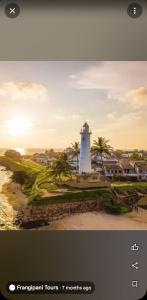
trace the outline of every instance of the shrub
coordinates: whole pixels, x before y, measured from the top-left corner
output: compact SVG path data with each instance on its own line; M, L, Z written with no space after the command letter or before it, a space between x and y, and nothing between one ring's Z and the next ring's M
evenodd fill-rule
M143 198L138 201L138 205L143 208L146 209L147 209L147 197L145 197Z
M131 211L130 205L129 207L127 204L117 204L105 203L104 205L104 209L108 212L112 214L118 215L126 213Z
M12 176L12 180L14 180L14 181L23 185L28 182L29 178L28 174L23 170L16 170L18 171L14 171Z

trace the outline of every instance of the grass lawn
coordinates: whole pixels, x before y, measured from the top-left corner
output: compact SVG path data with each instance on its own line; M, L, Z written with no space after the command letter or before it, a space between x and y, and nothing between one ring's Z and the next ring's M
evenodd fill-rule
M50 192L58 190L59 187L54 183L46 182L42 183L39 185L40 190L41 189L45 189Z
M30 160L31 161L26 160L28 161L25 160L21 162L21 166L23 166L23 167L31 169L35 171L44 172L46 169L46 167L35 162Z
M113 181L112 186L116 188L116 191L129 195L136 194L138 190L139 191L142 192L147 193L147 182L114 182Z
M0 164L8 169L13 172L14 171L20 170L24 169L19 162L17 162L11 159L4 156L1 156L0 159Z
M35 197L37 198L30 202L30 203L34 205L45 205L49 204L66 203L81 201L88 200L108 201L110 201L114 199L114 196L112 192L108 190L102 189L100 189L98 190L85 191L74 193L64 193L64 194L51 197Z

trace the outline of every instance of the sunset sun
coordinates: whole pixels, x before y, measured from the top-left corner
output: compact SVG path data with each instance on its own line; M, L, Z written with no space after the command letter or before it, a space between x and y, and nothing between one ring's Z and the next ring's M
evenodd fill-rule
M28 118L22 117L15 117L17 118L7 120L5 123L6 123L7 130L10 135L15 136L20 136L27 135L31 134L31 131L33 124Z

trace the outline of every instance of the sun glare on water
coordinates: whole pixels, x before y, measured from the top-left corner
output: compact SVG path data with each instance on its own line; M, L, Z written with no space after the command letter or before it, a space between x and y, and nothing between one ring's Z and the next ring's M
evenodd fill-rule
M29 119L22 117L18 117L20 118L16 118L8 120L5 122L6 124L8 134L10 134L12 136L22 136L31 134L31 131L33 124Z

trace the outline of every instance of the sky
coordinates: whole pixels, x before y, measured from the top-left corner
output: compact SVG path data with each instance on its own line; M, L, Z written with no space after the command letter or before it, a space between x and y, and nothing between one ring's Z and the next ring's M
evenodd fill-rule
M85 61L69 61L57 62L41 61L37 62L17 61L0 61L0 147L5 148L14 148L18 147L33 148L64 148L68 147L75 141L80 141L80 129L86 120L89 124L90 128L92 132L91 143L100 136L106 138L114 149L147 149L147 62L113 62Z

